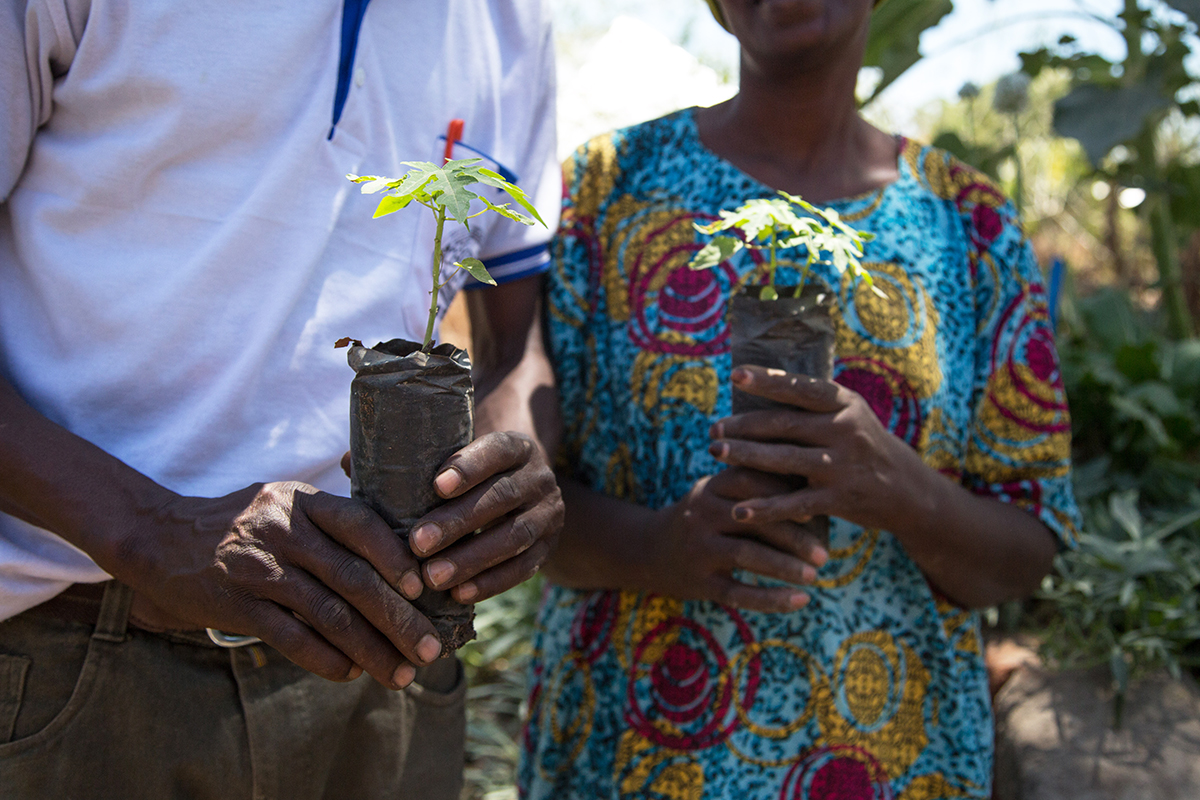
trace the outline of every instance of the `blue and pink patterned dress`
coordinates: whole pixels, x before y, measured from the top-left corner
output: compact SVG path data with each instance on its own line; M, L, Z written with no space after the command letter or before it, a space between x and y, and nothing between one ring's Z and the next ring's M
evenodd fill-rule
M988 798L994 738L978 617L939 597L891 534L833 519L830 560L820 571L809 606L791 614L766 614L633 592L548 589L540 614L519 786L525 798L552 800L611 798L837 800ZM1039 269L1011 205L987 178L940 151L901 141L898 182L872 193L832 204L852 226L875 234L864 259L886 299L821 265L820 277L838 295L836 380L862 394L889 429L919 452L926 463L975 492L1016 504L1041 520L1069 547L1075 535L1077 514L1069 483L1069 419ZM548 290L549 337L561 395L566 470L593 489L656 509L671 503L720 466L707 452L709 423L731 411L727 293L752 266L745 251L713 270L693 272L685 265L705 239L692 225L772 191L703 147L688 110L589 141L566 165L566 194Z

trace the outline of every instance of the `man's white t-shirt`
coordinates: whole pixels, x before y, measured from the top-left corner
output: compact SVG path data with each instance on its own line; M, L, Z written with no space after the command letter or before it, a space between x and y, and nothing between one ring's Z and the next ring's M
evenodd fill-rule
M429 304L432 224L421 207L372 220L376 197L362 196L345 174L403 174L405 161L440 159L451 120L465 121L455 158L480 154L512 175L530 193L549 227L526 227L490 214L451 234L454 257L478 255L500 280L543 270L562 192L554 144L553 49L543 0L373 0L363 17L351 67L343 64L343 2L274 3L89 0L27 0L0 10L0 116L5 134L0 167L0 372L36 410L176 492L218 497L258 481L301 480L334 493L349 494L338 460L347 447L350 370L334 342L345 335L367 341L422 337ZM0 620L43 602L70 584L107 578L87 556L55 535L0 514ZM332 120L340 72L349 91L335 127Z

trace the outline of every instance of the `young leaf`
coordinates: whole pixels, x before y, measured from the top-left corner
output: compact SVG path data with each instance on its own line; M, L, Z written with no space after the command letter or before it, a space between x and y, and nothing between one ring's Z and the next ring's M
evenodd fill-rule
M507 204L500 205L496 205L482 195L479 198L488 209L507 218L525 225L530 226L534 224L534 220L512 210Z
M373 215L374 219L404 209L412 200L414 196L410 194L403 197L398 197L390 195L385 195L380 201Z
M700 270L714 267L725 261L744 247L743 242L735 237L729 236L716 236L697 253L688 264L689 268L693 270Z
M461 262L457 262L453 265L465 270L473 277L480 282L495 286L497 283L487 271L483 262L475 258L467 257Z
M777 291L773 285L762 286L759 296L759 299L765 301L773 301L778 299L778 295Z
M472 170L478 182L498 188L503 190L535 219L545 227L545 223L536 208L529 200L523 189L505 179L497 173L484 167L477 167Z

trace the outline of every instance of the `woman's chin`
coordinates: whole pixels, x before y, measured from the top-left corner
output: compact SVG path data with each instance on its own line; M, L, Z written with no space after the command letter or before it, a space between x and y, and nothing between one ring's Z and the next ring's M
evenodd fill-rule
M858 28L862 20L854 18L869 15L870 5L869 0L727 0L724 5L744 49L774 57L803 56L807 50L820 50Z

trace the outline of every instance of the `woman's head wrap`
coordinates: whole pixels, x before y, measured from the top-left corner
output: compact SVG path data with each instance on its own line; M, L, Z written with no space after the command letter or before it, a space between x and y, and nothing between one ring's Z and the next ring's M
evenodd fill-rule
M728 31L728 26L724 17L723 12L717 0L706 0L714 16L721 25ZM874 0L874 5L877 6L881 4L884 0Z

